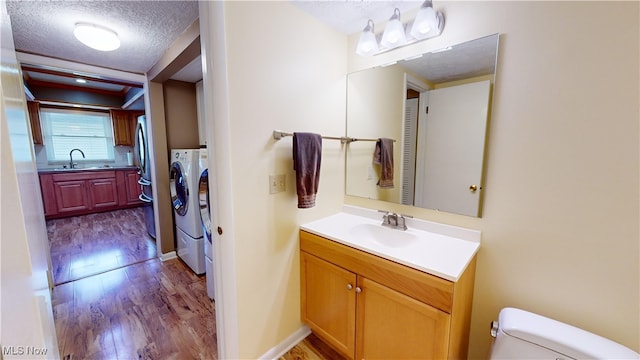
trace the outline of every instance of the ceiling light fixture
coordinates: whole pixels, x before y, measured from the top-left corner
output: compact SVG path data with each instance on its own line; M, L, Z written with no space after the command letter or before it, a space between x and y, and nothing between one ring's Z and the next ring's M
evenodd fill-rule
M444 27L444 16L441 12L437 12L433 9L432 0L426 0L421 6L419 11L414 20L411 24L403 24L400 19L400 10L395 7L394 12L386 26L381 38L379 45L374 30L374 24L370 18L360 37L356 51L357 54L363 56L371 56L386 52L399 47L411 44L440 35Z
M77 23L75 26L74 34L77 39L84 44L94 49L101 51L111 51L120 47L120 41L116 33L111 30L94 24L84 23Z
M85 79L78 78L74 80L78 83L82 83L83 84L87 82Z

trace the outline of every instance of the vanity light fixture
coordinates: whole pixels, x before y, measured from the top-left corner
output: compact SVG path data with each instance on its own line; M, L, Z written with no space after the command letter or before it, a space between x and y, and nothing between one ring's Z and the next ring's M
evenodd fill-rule
M413 37L419 40L425 39L439 34L439 28L443 17L442 13L436 13L433 8L431 0L427 0L422 5L412 25L410 33Z
M369 19L366 26L363 30L361 35L359 41L356 51L357 54L363 56L369 56L373 55L379 51L378 43L374 31L374 25L373 20Z
M94 24L84 23L76 23L75 26L74 34L77 39L84 44L94 49L101 51L111 51L120 47L120 41L116 33L109 29Z
M403 45L407 42L404 26L400 20L400 12L398 8L395 8L393 14L390 18L389 21L385 27L383 35L380 44L382 48L387 49L392 49Z
M433 9L432 0L425 0L413 22L409 24L403 24L400 19L400 10L395 7L394 12L386 26L381 38L379 46L374 31L374 24L370 18L360 37L356 51L357 54L363 56L371 56L386 52L393 49L440 35L444 27L444 16L441 12L437 12Z

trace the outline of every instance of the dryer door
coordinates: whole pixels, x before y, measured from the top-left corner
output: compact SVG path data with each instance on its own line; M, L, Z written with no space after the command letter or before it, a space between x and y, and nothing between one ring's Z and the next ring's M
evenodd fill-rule
M200 215L201 222L206 238L209 243L212 243L211 230L211 226L210 205L209 196L208 173L208 169L206 169L200 174L199 185L199 191L198 195L199 199Z
M184 170L180 162L173 162L171 166L170 175L170 187L172 204L176 214L183 216L187 213L188 207L189 191L185 176Z

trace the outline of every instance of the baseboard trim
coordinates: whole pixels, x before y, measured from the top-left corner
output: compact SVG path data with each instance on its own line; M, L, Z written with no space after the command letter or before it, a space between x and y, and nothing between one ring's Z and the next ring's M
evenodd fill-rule
M279 344L272 348L263 355L259 357L259 359L266 360L276 360L282 356L311 333L311 330L305 324L297 330Z
M161 254L159 257L161 261L165 261L177 258L177 254L176 251L172 251L170 252Z

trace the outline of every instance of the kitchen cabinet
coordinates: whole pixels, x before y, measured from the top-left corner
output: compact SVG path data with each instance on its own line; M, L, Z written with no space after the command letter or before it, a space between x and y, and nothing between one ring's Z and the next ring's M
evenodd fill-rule
M59 213L85 211L91 209L91 206L88 195L86 181L82 180L72 180L68 181L53 181L56 203L56 212Z
M44 144L42 132L41 128L41 124L39 108L39 103L32 101L27 101L27 106L33 140L33 144L42 145Z
M116 177L110 178L92 179L87 181L89 188L87 192L89 196L90 206L91 209L107 208L117 206L118 204L118 189L116 185Z
M119 201L120 205L139 205L143 203L139 200L139 196L142 191L142 186L138 182L140 178L138 170L135 170L123 170L118 173L119 180L118 186L123 189L120 192L120 197Z
M137 197L139 193L133 198L134 191L138 191L134 186L133 182L137 183L137 170L131 169L123 169L125 170L73 171L46 173L39 174L45 217L46 219L81 215L85 214L131 207L143 205Z
M134 146L134 142L135 130L137 122L137 117L145 113L142 111L116 110L111 109L110 112L112 122L114 139L114 145L130 146Z
M466 358L467 352L475 267L475 256L458 281L453 282L338 243L301 230L300 235L301 261L301 285L302 319L318 337L350 359L399 358L426 359Z

